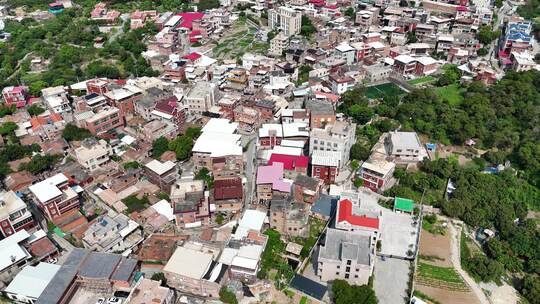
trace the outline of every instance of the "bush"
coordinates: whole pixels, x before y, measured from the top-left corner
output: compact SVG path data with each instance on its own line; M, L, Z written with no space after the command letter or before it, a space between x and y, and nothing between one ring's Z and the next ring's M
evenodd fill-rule
M233 292L229 291L227 287L226 286L222 286L219 292L220 300L225 303L230 304L237 304L238 302L238 301L235 294Z

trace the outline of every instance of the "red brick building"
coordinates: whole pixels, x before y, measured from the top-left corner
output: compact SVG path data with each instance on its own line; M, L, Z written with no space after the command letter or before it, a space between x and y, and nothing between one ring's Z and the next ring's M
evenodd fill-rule
M214 181L214 188L213 192L214 196L214 203L216 207L216 211L236 212L242 209L243 203L243 190L242 181L240 177L235 177L233 178L221 179Z
M335 180L339 173L340 161L340 153L335 151L314 150L312 154L311 161L311 176L318 178L326 184L331 184L335 182Z
M29 188L35 199L37 205L42 211L47 219L53 220L74 209L78 209L80 204L78 194L69 186L68 179L64 174L60 173L47 179L33 185L29 187Z
M361 165L360 170L359 176L363 181L363 185L368 188L375 192L383 191L390 186L390 183L393 177L393 173L395 168L395 163L382 160L368 160Z
M299 203L303 203L314 204L318 199L320 195L322 187L322 183L319 179L306 176L307 175L298 175L294 182L294 197L295 201Z

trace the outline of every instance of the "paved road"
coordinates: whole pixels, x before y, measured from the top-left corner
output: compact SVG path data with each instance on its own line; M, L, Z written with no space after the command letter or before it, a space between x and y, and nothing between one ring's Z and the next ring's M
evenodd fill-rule
M251 204L255 198L254 196L255 188L255 178L257 166L256 163L256 134L250 135L244 135L244 140L248 141L248 147L245 153L245 158L246 164L244 172L246 179L247 179L245 187L245 202L244 206L248 207L248 204Z
M449 229L451 236L451 240L452 244L451 249L451 260L454 267L463 278L470 287L473 292L482 304L490 304L490 302L482 290L474 280L469 276L467 272L463 270L461 266L460 251L461 227L455 227L449 220Z
M406 303L408 299L407 291L408 287L410 269L409 268L411 262L406 260L391 258L386 258L384 262L380 257L377 256L374 273L374 289L380 304L391 304Z

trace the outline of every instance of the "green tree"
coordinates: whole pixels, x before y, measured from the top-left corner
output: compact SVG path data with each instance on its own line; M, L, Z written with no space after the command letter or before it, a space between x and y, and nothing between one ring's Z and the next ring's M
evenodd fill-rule
M222 286L219 292L220 300L225 303L230 304L238 304L238 301L235 294L229 290L226 286Z
M374 112L373 108L366 106L361 105L359 104L355 104L348 108L347 113L349 116L353 118L356 122L360 124L364 124L370 121L374 114Z
M304 15L302 15L301 22L301 26L300 35L307 37L309 37L315 33L317 32L316 28L308 17Z
M491 27L489 26L481 26L477 34L477 37L480 42L485 45L489 44L500 36L501 32L499 30L493 31Z
M32 116L36 116L41 114L45 112L45 109L39 106L34 104L35 105L32 105L27 108L27 112Z
M367 285L363 285L359 286L355 285L350 285L347 281L343 280L335 280L332 284L332 294L334 303L339 304L377 304L378 300L372 288Z
M157 159L158 158L169 149L169 142L166 137L161 137L153 141L152 148L152 156Z
M209 189L213 188L213 185L214 181L213 177L210 173L208 169L203 167L203 168L200 169L195 176L195 179L198 180L204 180L206 184Z
M416 43L418 40L416 36L416 35L415 31L411 31L407 32L407 43Z
M351 148L350 154L350 158L354 160L366 160L368 159L370 154L370 150L367 146L360 143L355 143Z
M356 17L356 15L355 11L353 7L349 7L345 10L344 15L348 17L354 22Z
M29 87L29 94L37 97L42 95L41 90L48 87L49 86L47 82L43 81L37 81L32 83L31 83Z
M57 163L62 159L62 155L55 155L47 154L43 156L38 154L33 156L30 162L21 164L18 170L26 170L33 174L36 174L53 169L56 163Z
M162 286L166 286L167 284L167 280L165 274L162 272L156 272L151 276L151 280L157 281L161 281L161 284Z
M477 55L480 56L486 56L488 54L488 50L485 48L480 48L479 50L478 48Z
M89 130L88 130L84 128L80 128L73 124L69 123L65 126L65 127L62 133L62 137L67 141L81 141L84 139L92 137L92 135Z
M141 164L139 162L135 161L130 161L132 162L127 162L123 164L122 163L123 168L127 170L130 169L137 169L141 167Z
M12 122L6 122L1 125L0 126L0 135L4 136L10 134L12 134L18 127L18 125L16 123Z

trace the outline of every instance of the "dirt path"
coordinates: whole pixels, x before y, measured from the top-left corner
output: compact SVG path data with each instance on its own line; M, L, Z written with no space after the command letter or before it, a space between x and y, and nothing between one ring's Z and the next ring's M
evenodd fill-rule
M448 227L451 237L451 244L452 242L451 251L451 260L454 267L463 278L469 286L480 302L482 304L491 304L490 302L482 290L473 279L469 276L467 272L463 270L461 266L460 255L460 243L461 227L456 227L450 222Z

